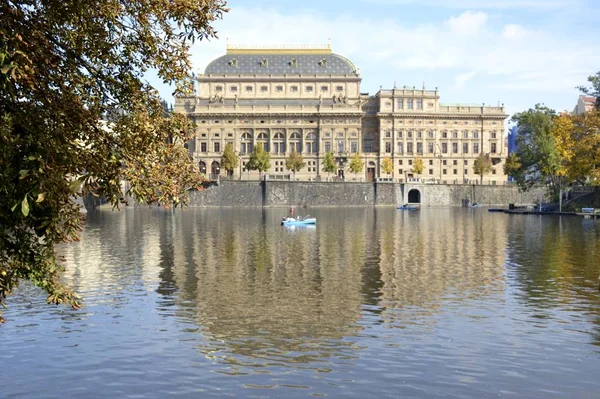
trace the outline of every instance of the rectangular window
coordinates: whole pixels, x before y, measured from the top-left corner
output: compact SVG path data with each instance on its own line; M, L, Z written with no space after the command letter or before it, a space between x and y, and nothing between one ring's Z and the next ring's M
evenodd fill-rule
M458 138L458 133L457 131L453 131L452 134L452 138L454 139Z
M473 153L475 154L479 154L479 143L473 143Z
M433 169L429 169L429 174L432 175L433 175Z
M469 146L468 143L463 143L463 152L464 154L468 154L469 150Z
M202 153L206 153L207 151L207 143L205 142L201 142L200 145L200 149Z
M323 92L327 92L328 90L328 86L321 86L321 91Z
M458 143L452 143L452 152L454 153L458 153Z
M246 92L252 92L253 90L253 86L246 86L245 88Z
M442 138L446 139L447 137L447 132L445 131L443 132L442 133Z
M353 153L357 153L358 151L358 143L355 141L351 141L351 152Z
M413 109L413 99L407 99L407 109Z
M214 152L220 152L220 142L214 142L213 144L214 148Z
M413 165L413 161L412 160L408 160L408 163L411 167Z
M400 130L397 132L398 138L403 138L403 132L404 131Z
M428 142L427 146L428 148L428 153L434 153L434 143L432 142Z
M313 86L306 86L306 92L312 92L313 90Z
M494 131L491 132L491 137L492 139L496 139L496 132Z
M453 174L456 175L457 175L457 169L453 169Z
M403 98L398 98L397 101L397 109L403 109L404 107L403 102Z
M283 92L283 87L282 85L278 85L277 87L276 85L276 92Z
M401 167L403 164L403 160L399 160L398 163Z
M493 169L492 171L492 175L493 173L495 176L496 172L496 169Z
M413 138L413 133L412 131L408 131L407 136L409 139Z
M464 139L468 139L468 131L463 131L463 137Z
M447 174L447 170L445 168L443 171L444 176L445 175Z
M491 143L490 148L490 152L494 154L496 153L496 143Z
M442 143L442 153L446 154L447 152L448 154L448 147L447 143Z
M236 86L230 86L230 92L237 92L238 87Z
M325 152L331 152L331 142L325 142Z
M422 110L423 108L423 103L422 99L417 99L417 109Z
M478 139L479 137L478 131L473 131L473 137L474 139Z
M412 154L413 152L413 144L414 143L411 142L407 143L407 152L408 154Z
M385 137L387 138L391 138L391 131L389 130L388 129L385 133Z
M344 89L343 86L337 86L336 89L337 92L343 92Z
M464 169L464 174L467 175L468 173L468 169Z
M434 133L431 129L429 132L428 130L428 138L429 138L433 139L434 137Z
M433 164L433 160L429 160L429 165L432 166Z
M298 92L298 86L291 86L290 89L291 92Z
M399 154L403 154L403 144L402 142L398 142L397 145L397 150Z
M403 169L399 169L398 171L401 176L403 173Z
M456 166L457 164L457 160L453 160L453 165Z
M337 143L337 150L339 153L343 153L344 151L344 141L342 140L338 140Z
M261 86L261 92L268 92L268 86Z
M421 139L422 137L422 133L423 132L419 131L417 133L417 138Z
M417 154L423 154L423 144L421 142L417 142Z
M447 164L447 160L443 160L443 165L446 166Z
M215 91L220 92L224 91L223 90L223 87L219 85L220 86L217 86L215 87Z
M391 142L385 142L385 152L387 153L391 153L391 151L392 147Z

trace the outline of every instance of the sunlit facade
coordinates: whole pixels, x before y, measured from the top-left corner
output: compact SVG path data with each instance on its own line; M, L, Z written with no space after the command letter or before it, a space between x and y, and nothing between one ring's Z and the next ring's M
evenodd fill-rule
M244 167L254 147L259 143L269 152L271 167L266 173L270 179L290 179L291 173L285 166L285 160L294 149L303 156L307 166L295 174L297 180L326 180L327 174L322 171L324 153L333 152L336 164L335 176L349 180L369 181L385 179L404 182L414 178L428 182L475 183L479 181L473 170L473 161L480 153L489 154L493 164L493 171L484 177L484 183L501 184L506 180L502 167L507 154L504 132L505 109L503 105L441 104L439 89L399 87L383 89L372 95L360 92L360 72L351 61L331 51L331 46L308 47L256 47L228 46L226 54L212 61L197 79L196 95L176 98L175 111L188 114L196 124L195 137L188 145L191 154L203 173L214 177L227 175L220 167L222 151L229 142L241 159L239 167L228 174L233 178L256 179L259 173L246 171ZM349 173L349 163L354 153L359 153L365 169L359 175ZM425 163L422 173L416 174L412 165L418 157ZM387 157L392 165L392 173L385 173L382 167Z

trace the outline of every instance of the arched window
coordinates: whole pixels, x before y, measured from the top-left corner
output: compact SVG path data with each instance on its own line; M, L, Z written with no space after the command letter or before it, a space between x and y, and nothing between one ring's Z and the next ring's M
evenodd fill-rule
M242 134L241 139L241 147L240 145L241 153L244 154L251 153L253 150L253 146L252 137L251 133L247 132L246 132Z
M270 151L269 144L269 135L265 132L260 132L258 135L256 142L259 143L261 143L263 148L266 152L269 152Z
M206 174L206 163L204 161L200 161L199 164L200 173L205 174Z
M283 133L281 132L276 132L273 139L274 153L278 154L282 154L285 153L285 138Z
M301 153L302 151L301 138L301 134L298 132L294 132L290 135L289 144L289 148L291 152L295 149L297 153Z

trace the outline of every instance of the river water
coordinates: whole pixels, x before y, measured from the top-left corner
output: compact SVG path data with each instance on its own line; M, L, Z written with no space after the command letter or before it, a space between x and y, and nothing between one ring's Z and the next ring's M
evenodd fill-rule
M84 308L78 311L47 305L41 291L25 285L8 300L7 323L0 326L0 398L200 398L228 396L250 398L365 397L464 398L600 398L600 222L572 217L515 216L491 213L484 209L424 209L418 212L363 208L298 210L318 217L317 228L286 228L278 224L286 209L252 210L187 209L174 212L154 209L89 212L81 242L60 247L67 268L64 279L84 297Z

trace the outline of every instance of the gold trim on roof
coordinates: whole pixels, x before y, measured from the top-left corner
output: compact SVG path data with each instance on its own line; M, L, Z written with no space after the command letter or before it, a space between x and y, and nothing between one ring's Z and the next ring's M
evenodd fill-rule
M317 45L275 46L238 45L228 45L226 47L228 55L245 54L267 54L282 55L289 54L287 55L298 54L315 54L328 55L332 53L330 44L324 45Z

